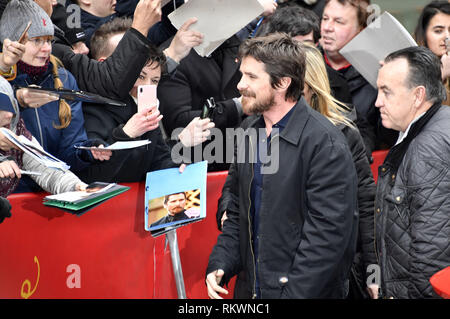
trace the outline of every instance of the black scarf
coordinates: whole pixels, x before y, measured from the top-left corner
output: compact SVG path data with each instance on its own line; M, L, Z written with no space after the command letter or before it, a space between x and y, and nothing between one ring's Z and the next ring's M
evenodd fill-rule
M408 148L413 139L422 131L424 127L429 121L437 112L441 108L442 104L440 102L434 104L431 108L427 110L425 114L416 122L412 125L406 138L400 143L391 148L383 164L389 167L391 172L395 174L397 173L399 167L402 162Z

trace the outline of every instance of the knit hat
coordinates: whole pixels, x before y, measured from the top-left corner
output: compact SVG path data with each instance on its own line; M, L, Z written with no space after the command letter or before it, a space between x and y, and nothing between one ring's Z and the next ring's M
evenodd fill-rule
M7 80L0 76L0 110L5 111L11 112L14 114L18 113L18 107L16 99L15 99L13 90L10 84Z
M7 38L13 41L17 41L30 20L32 23L30 28L28 31L28 37L33 38L43 36L54 36L54 26L48 14L37 4L32 0L11 0L6 7L0 21L0 42L3 42Z

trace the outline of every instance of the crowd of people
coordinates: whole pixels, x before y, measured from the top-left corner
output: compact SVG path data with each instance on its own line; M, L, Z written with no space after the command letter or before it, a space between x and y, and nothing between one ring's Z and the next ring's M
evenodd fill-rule
M0 222L11 215L7 196L12 193L44 190L53 193L85 189L90 182L144 182L147 172L177 166L199 160L208 160L208 171L229 171L218 205L217 224L221 233L211 254L206 273L206 287L211 298L221 298L230 279L237 275L234 297L239 298L437 298L428 280L436 272L450 265L450 110L447 105L450 100L450 2L442 0L433 1L424 7L414 32L418 46L390 53L380 64L377 88L373 87L339 51L368 25L370 0L258 0L265 9L262 14L224 42L210 56L201 56L194 48L203 42L204 36L195 29L196 17L189 18L177 31L167 16L186 1L176 0L161 6L161 0L73 0L60 3L55 0L1 0L0 5L0 74L0 125L25 138L68 164L71 170L57 170L46 167L19 149L0 132ZM85 91L122 102L122 107L62 98L42 91L32 90L31 86ZM156 84L158 104L138 108L138 86ZM144 147L114 152L101 149L118 141L148 140L152 142ZM390 149L375 184L370 166L373 152L380 149ZM226 143L234 138L234 157L218 151L211 158L198 158L195 154ZM229 137L226 130L238 128L255 133ZM379 269L381 281L371 279L369 269ZM205 104L212 102L214 107L207 117L202 116ZM176 144L188 150L183 156L173 151ZM73 22L73 12L78 13L79 24ZM23 171L35 171L40 175L24 175Z

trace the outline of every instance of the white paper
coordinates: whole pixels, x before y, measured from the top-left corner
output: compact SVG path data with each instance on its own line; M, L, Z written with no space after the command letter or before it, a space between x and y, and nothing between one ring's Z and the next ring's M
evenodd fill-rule
M45 197L45 199L50 200L57 200L63 202L72 202L72 203L98 193L105 192L107 191L114 186L118 184L115 183L110 183L110 184L98 190L93 192L83 191L71 191L53 195L49 195Z
M360 74L375 88L377 88L376 82L380 66L379 62L385 59L387 55L398 50L417 45L413 38L405 28L389 13L385 12L378 18L371 23L345 46L340 50L340 54L344 56L349 63L353 65Z
M208 56L225 41L240 30L257 17L264 12L264 7L260 4L258 0L191 0L173 12L168 16L173 25L178 29L190 18L196 17L199 20L189 28L199 32L204 35L203 43L194 48L200 56Z
M23 151L31 156L47 167L56 169L67 170L71 167L55 157L42 149L40 145L33 143L24 136L17 136L11 131L7 129L2 127L0 129L4 136Z
M75 147L79 149L98 150L122 150L135 148L150 144L152 142L149 140L140 140L136 141L122 141L116 142L112 144L107 147L102 148L96 147L76 146Z

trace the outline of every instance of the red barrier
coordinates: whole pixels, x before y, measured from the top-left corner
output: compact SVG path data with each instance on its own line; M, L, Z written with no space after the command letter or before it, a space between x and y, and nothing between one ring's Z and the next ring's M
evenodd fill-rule
M430 282L437 294L446 299L450 299L450 266L438 272L431 277Z
M132 188L128 191L111 199L81 216L72 215L56 208L44 206L42 200L45 194L15 194L8 197L12 206L12 218L7 218L0 226L0 298L178 298L173 274L169 248L165 243L165 236L154 238L144 230L144 193L145 183L126 184ZM208 173L207 190L207 216L205 220L177 229L178 241L187 297L192 298L207 298L204 276L209 255L219 235L216 224L217 202L220 196L227 172ZM374 152L374 162L371 166L375 179L378 175L377 169L387 155L387 150ZM228 298L232 296L234 281L231 282Z
M375 182L377 182L378 174L378 168L384 161L389 151L390 150L377 150L379 151L374 151L372 154L373 159L373 163L371 164L371 168Z
M76 216L42 204L43 193L37 194L16 194L9 197L12 207L12 217L5 220L0 226L0 298L177 298L177 294L172 269L169 246L165 249L165 236L154 238L144 230L144 183L126 184L132 188L128 191L111 199L81 216ZM177 231L180 255L185 281L187 298L207 298L204 276L208 258L219 233L217 229L215 216L217 205L226 176L226 172L208 174L207 189L207 216L205 220L181 228Z

